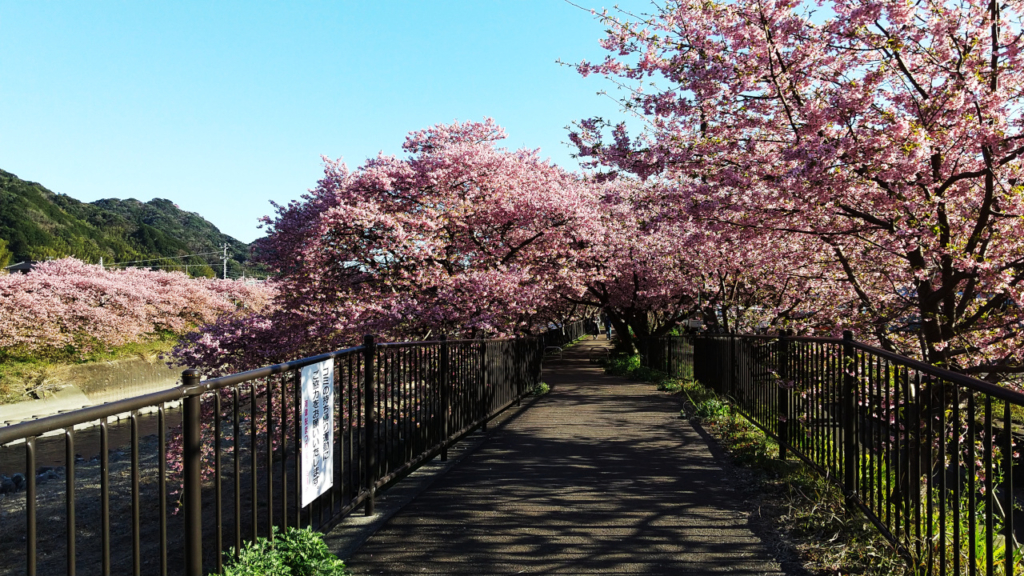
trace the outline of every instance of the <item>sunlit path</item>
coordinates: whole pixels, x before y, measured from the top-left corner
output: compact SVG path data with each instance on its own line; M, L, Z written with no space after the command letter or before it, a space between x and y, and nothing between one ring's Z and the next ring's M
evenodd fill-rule
M586 341L565 352L564 360L547 363L543 379L553 386L552 392L493 430L483 445L392 518L347 561L355 574L514 574L518 573L605 574L782 574L780 568L748 525L749 512L740 508L738 494L698 433L680 416L678 403L646 385L606 375L588 360L607 348L604 341Z

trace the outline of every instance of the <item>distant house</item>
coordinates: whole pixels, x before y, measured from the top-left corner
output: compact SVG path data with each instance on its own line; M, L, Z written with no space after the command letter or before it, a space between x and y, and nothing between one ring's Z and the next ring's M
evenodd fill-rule
M35 261L29 261L27 262L21 262L5 267L4 270L8 273L27 273L36 267L39 263Z

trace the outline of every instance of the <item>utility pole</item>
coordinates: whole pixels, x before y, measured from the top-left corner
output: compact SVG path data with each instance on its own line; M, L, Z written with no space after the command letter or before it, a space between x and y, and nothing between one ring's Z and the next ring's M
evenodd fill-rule
M223 264L223 278L227 280L227 266L228 256L227 254L228 244L224 242L223 247L223 254L222 258Z

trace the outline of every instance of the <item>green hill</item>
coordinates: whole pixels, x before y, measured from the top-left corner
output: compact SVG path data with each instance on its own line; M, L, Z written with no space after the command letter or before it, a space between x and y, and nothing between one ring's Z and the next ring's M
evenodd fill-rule
M155 199L145 203L135 200L104 199L91 203L84 203L62 194L54 193L37 183L25 181L0 169L0 264L73 256L88 262L98 263L102 257L105 265L132 262L139 266L152 266L170 270L183 268L186 263L191 275L220 276L222 271L221 253L223 244L228 244L228 275L233 278L242 274L264 276L260 269L251 265L249 246L222 233L212 224L197 214L181 210L171 200Z

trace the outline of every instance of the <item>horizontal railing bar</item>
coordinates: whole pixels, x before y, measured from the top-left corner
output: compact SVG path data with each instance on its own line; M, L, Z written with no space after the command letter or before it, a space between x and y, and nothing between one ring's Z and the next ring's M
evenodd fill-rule
M34 438L96 422L106 422L107 418L155 408L159 410L160 493L165 492L167 475L164 469L170 461L166 450L164 409L183 401L188 410L183 413L182 491L186 500L184 549L188 562L187 573L201 574L199 550L203 547L202 509L204 502L200 471L205 454L202 428L206 423L200 418L201 394L231 388L235 392L233 408L234 430L235 537L236 545L257 535L257 468L256 442L265 435L257 431L256 408L266 409L266 473L267 503L266 526L285 523L274 521L274 502L269 495L274 491L277 452L268 440L280 430L283 439L289 426L294 426L296 435L293 460L300 458L299 421L299 389L296 377L292 419L284 410L289 400L287 387L282 387L278 399L266 379L276 375L296 376L298 370L330 359L347 358L348 369L347 378L350 386L367 388L355 402L349 399L349 412L338 414L353 431L359 427L363 436L357 449L350 434L348 450L351 466L345 466L345 439L340 446L344 468L356 468L334 472L343 487L357 488L356 493L334 491L306 514L309 523L323 530L333 526L361 505L372 508L375 489L396 482L474 431L481 428L529 394L520 391L541 374L542 367L540 351L545 343L571 341L582 332L580 320L553 332L499 339L440 340L421 342L374 343L371 336L362 345L200 381L198 370L190 369L182 373L183 383L174 388L4 427L0 431L0 447L27 438L30 446ZM441 354L400 354L400 362L410 362L409 356L416 356L417 366L398 364L414 371L426 386L433 375L442 379L441 396L456 389L460 406L443 406L441 415L434 414L434 388L412 392L414 402L428 402L432 419L445 423L443 434L410 439L393 436L394 427L381 420L388 432L380 438L375 438L376 418L370 412L372 402L385 402L381 416L420 418L422 414L407 417L391 403L395 398L391 386L414 386L388 378L404 377L403 373L392 374L393 364L375 368L376 358L388 358L372 352L378 349L424 349L437 346L441 348ZM248 415L250 468L252 500L250 534L242 534L241 523L239 448L243 434L239 427L240 409ZM218 420L214 430L214 449L216 526L222 526L221 477L222 432ZM241 385L267 381L266 399L261 407L257 401L258 389L249 387L248 410L238 402ZM373 455L381 449L386 460L379 468L370 457L365 467L359 466L360 454ZM443 358L443 371L425 376L421 373L424 362L439 362ZM280 466L284 481L288 480L288 453L282 444ZM298 506L300 493L296 490L296 523L307 524L302 519L304 506ZM166 563L169 542L165 533L161 532L161 555ZM138 441L133 423L131 458L138 459ZM104 428L100 450L106 471L105 459L109 451ZM140 553L137 516L133 534L136 556ZM503 371L499 382L490 382L492 368ZM104 547L110 547L111 531L104 527ZM101 496L105 508L109 488L104 480ZM218 397L215 408L216 418L225 417ZM422 448L415 445L432 438L438 439L432 446ZM273 421L273 408L282 409L280 423ZM291 508L286 501L279 507L286 518ZM398 466L380 479L376 474L394 465ZM489 357L487 343L494 343L495 358ZM221 534L217 528L216 548L222 547ZM344 410L344 403L332 405L331 410ZM448 422L461 429L448 433ZM342 496L340 510L336 509L336 495ZM458 355L455 360L448 360L448 350ZM137 484L139 471L133 469L133 479ZM364 398L366 414L359 412ZM162 531L167 529L161 511ZM105 569L111 568L110 561L104 560ZM382 380L378 387L373 384L378 377ZM73 501L75 490L66 497ZM352 358L362 359L353 366ZM131 492L138 498L138 487ZM493 388L496 395L484 392Z
M439 345L443 342L440 340L430 340L426 341L412 341L385 343L377 343L376 348L400 348L405 347L428 346ZM512 341L515 339L481 339L457 339L447 340L448 345L456 344L475 343L491 342Z
M197 386L186 388L177 387L166 390L50 416L7 426L0 430L0 446L29 437L39 435L131 411L159 405L210 391L238 385L249 381L291 371L326 360L362 351L363 346L356 346L309 357L206 380ZM440 344L440 341L375 344L377 348ZM449 344L486 342L478 339L450 340ZM513 342L517 339L485 340L495 342Z
M478 344L486 342L512 342L521 341L533 338L543 338L544 333L516 338L496 338L484 339L480 338L470 339L453 339L447 340L448 345L459 344ZM379 343L374 344L378 348L397 348L423 346L439 345L443 342L440 340L429 340L427 341L409 341L401 342Z
M926 374L940 378L954 384L967 387L979 392L991 395L998 399L1024 406L1024 393L1017 392L967 375L933 365L853 340L851 342L855 348L891 361ZM820 337L800 336L790 336L786 339L792 342L814 342L840 345L844 344L844 339ZM742 339L755 340L779 340L779 335L767 335L746 334L734 336ZM696 338L718 338L725 339L733 336L728 334L706 334ZM677 338L686 338L685 335Z
M185 390L185 397L240 384L252 380L290 371L337 357L359 352L363 350L363 346L357 346L310 357L269 366L235 374L223 376L203 381L200 385ZM379 349L414 346L439 345L442 341L425 341L421 342L379 343L374 346ZM464 340L449 340L448 344L516 341L513 339L488 340L474 339L466 339Z
M427 450L411 460L405 463L398 468L377 480L375 483L375 489L379 489L395 480L416 470L423 464L438 455L444 447L444 443L440 443Z
M358 346L325 353L315 356L268 366L235 374L208 379L197 385L184 390L185 397L244 383L249 381L295 370L330 359L362 351L364 346Z
M180 400L184 397L182 388L176 387L161 391L95 406L83 408L69 412L40 418L15 424L0 428L0 446L28 437L37 436L56 430L71 428L77 425L148 407L160 405Z
M938 377L951 383L967 387L1017 405L1024 405L1024 394L978 379L920 361L909 358L865 344L853 341L853 347L926 374Z

